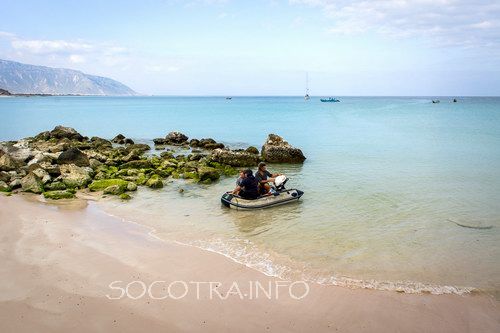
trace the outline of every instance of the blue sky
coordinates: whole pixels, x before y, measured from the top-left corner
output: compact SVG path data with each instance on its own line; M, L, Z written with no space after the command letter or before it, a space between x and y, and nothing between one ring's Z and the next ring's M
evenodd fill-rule
M188 95L303 95L305 87L305 72L309 73L311 95L500 95L500 1L418 0L341 1L323 0L257 1L208 0L190 1L20 1L0 0L0 58L34 64L77 69L87 73L112 77L145 94Z

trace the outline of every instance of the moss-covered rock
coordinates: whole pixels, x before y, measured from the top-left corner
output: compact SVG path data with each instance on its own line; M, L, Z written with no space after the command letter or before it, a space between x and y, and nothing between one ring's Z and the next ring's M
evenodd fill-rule
M95 180L87 187L92 191L102 191L111 186L118 186L121 190L121 192L124 192L127 188L129 182L121 179L102 179L100 180Z
M94 171L89 167L80 167L73 164L65 164L60 166L62 180L65 185L70 188L84 188L87 184L91 182L93 173Z
M126 189L128 191L136 191L137 189L137 185L133 182L129 182Z
M162 162L161 167L163 168L167 168L171 167L176 168L179 162L176 159L172 158L171 159L165 160Z
M146 183L148 179L144 173L139 173L137 176L137 180L134 182L138 185L142 185L146 184Z
M141 144L142 143L138 144L129 144L126 148L127 151L138 150L142 152L143 153L150 150L151 148L150 146L146 144Z
M161 179L158 175L153 175L146 183L147 186L151 188L161 188L163 187L163 183Z
M75 195L72 191L62 190L55 190L51 191L47 191L43 193L43 196L48 199L56 200L63 199L70 199L75 197Z
M200 181L204 181L208 179L211 181L213 181L219 179L220 175L216 168L205 166L203 167L198 168L198 173L199 179Z
M10 192L12 190L10 186L8 185L4 181L0 181L0 192Z
M65 190L66 189L66 185L62 182L56 181L58 182L49 183L44 185L44 189L47 191Z
M31 171L30 173L21 179L21 183L22 189L23 191L27 192L38 193L36 194L42 193L44 189L43 184L40 178L33 173Z
M130 168L134 169L149 168L152 166L150 161L146 159L142 159L140 160L136 160L125 163L120 166L120 169L125 169Z
M215 149L212 153L210 157L211 160L219 163L234 166L256 166L260 160L260 156L255 154L249 153L245 151L240 151L224 149Z
M187 179L199 180L199 175L195 172L185 172L181 175L183 175L182 178Z
M248 147L245 151L252 154L259 154L259 150L255 147L253 146L249 146L251 147Z
M149 159L149 160L151 164L152 167L157 168L162 164L163 160L160 158L156 156L154 156Z
M173 158L173 152L169 150L167 151L163 151L165 152L160 153L160 157L163 159L166 159Z
M125 192L126 188L124 188L119 185L112 185L107 187L106 187L103 192L104 194L119 195Z
M164 178L168 177L169 175L170 177L171 172L167 171L169 170L159 168L155 170L155 174L156 174L161 177Z
M222 174L226 176L232 176L238 174L238 170L235 168L229 165L227 165L212 161L208 161L207 164L207 165L216 169Z
M119 195L119 198L123 200L130 200L132 198L129 194L125 193L123 193Z

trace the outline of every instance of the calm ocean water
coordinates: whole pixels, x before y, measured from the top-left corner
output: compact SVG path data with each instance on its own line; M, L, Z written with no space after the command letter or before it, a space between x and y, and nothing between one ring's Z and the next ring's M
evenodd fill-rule
M33 98L0 98L0 140L11 140L32 135L60 124L73 127L85 135L111 138L119 133L144 142L174 130L182 131L191 137L212 137L233 146L248 145L261 146L268 133L280 134L292 144L301 148L308 158L304 165L272 165L270 170L286 173L291 179L287 185L306 191L303 200L297 204L251 212L231 211L220 206L220 194L234 186L234 179L224 179L212 186L201 186L173 180L161 191L141 190L126 204L111 199L101 204L108 212L155 228L158 236L218 252L269 274L290 278L305 278L317 282L378 288L438 292L461 291L460 287L472 287L499 295L500 285L500 98L459 98L459 103L451 103L451 98L441 98L441 104L432 104L430 98L360 97L344 97L341 103L320 103L318 97L306 102L300 97L236 97L229 101L219 97L182 98L178 97L33 97ZM471 226L493 226L489 229L475 229L462 227L453 222Z

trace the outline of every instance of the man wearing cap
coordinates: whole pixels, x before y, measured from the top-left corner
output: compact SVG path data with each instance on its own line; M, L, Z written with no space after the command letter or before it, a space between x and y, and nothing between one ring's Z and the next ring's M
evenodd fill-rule
M279 176L281 174L271 174L267 169L266 165L263 161L258 164L258 170L255 175L255 177L259 184L259 191L261 194L265 194L269 192L271 188L271 186L267 183L271 182L275 183L275 177Z

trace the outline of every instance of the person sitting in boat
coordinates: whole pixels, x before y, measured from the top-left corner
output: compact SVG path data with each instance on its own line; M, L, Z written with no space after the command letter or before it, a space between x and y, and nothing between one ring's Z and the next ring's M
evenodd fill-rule
M243 178L240 184L236 186L232 193L240 196L245 199L255 199L259 197L258 183L251 170L248 169L243 172Z
M244 178L244 174L245 170L241 169L239 171L239 176L236 181L236 185L239 186L240 186Z
M259 184L259 192L262 194L266 194L270 192L271 188L269 184L270 182L273 183L275 182L275 177L279 176L281 174L272 174L267 170L267 166L264 162L260 162L258 165L258 170L256 173L255 177L257 180Z

